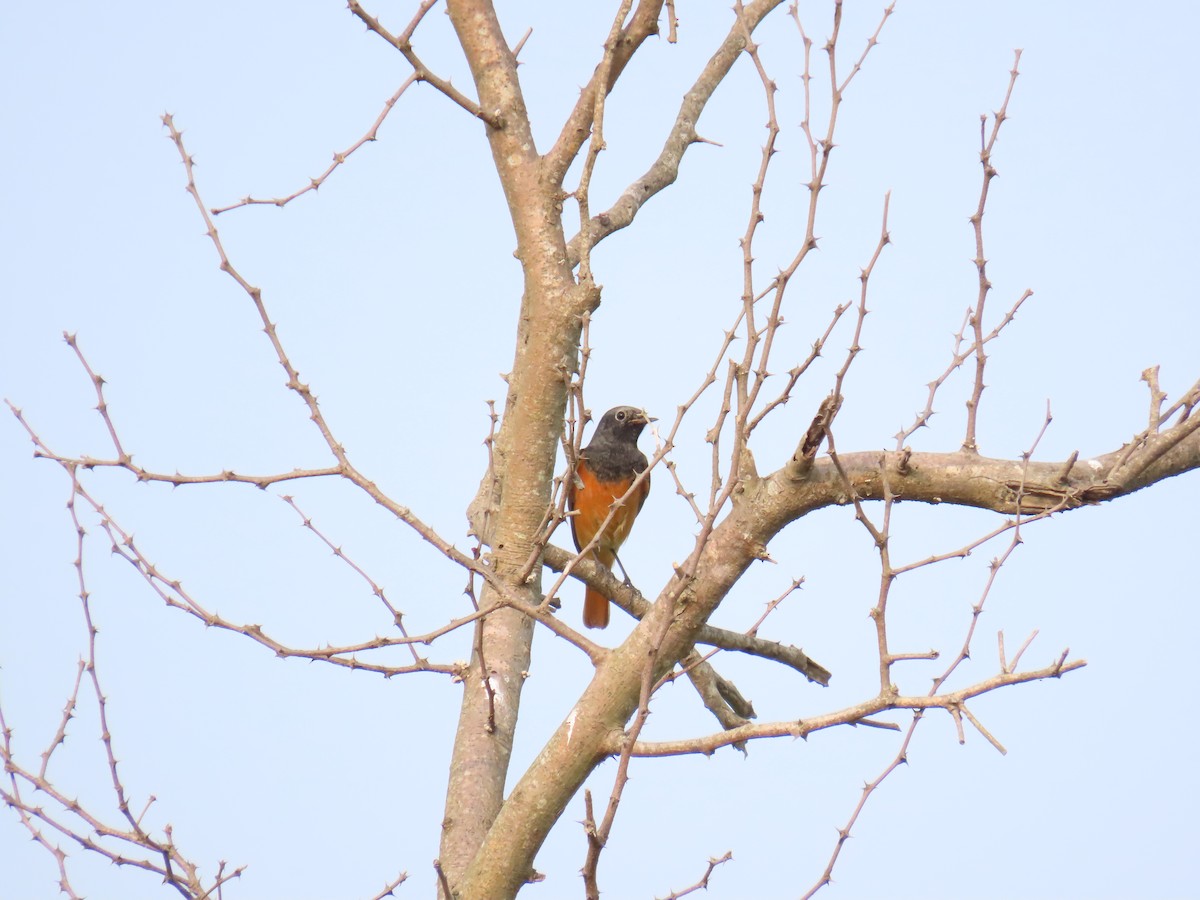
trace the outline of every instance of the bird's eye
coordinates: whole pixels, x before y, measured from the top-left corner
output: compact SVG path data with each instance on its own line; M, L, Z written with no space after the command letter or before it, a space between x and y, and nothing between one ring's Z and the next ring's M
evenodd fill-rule
M618 421L624 421L626 417L626 414L623 410L617 413L616 417Z

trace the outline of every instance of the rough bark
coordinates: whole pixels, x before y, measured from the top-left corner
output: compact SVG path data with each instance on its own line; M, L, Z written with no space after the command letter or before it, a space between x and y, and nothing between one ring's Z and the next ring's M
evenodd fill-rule
M575 369L582 311L595 302L591 291L577 287L565 259L565 239L554 206L555 192L543 188L541 163L535 146L516 73L516 62L505 41L491 3L462 0L448 4L451 19L468 58L478 88L480 105L501 127L485 126L499 178L509 206L525 278L514 358L505 409L495 448L496 506L490 512L491 533L486 537L495 571L536 602L541 588L538 573L524 585L514 583L534 548L534 540L551 495L554 462L566 401L567 382L563 374ZM473 657L464 684L463 702L451 763L441 846L441 865L452 885L471 859L500 808L518 714L524 672L528 670L533 621L512 609L501 609L478 623ZM485 588L480 599L484 609L495 602L491 591ZM489 685L482 680L485 666Z

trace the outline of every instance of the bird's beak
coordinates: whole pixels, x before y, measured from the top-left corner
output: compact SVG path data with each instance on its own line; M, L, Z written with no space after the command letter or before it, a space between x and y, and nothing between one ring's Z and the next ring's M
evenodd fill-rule
M640 415L644 423L649 423L659 421L656 417L649 416L644 410L640 411Z

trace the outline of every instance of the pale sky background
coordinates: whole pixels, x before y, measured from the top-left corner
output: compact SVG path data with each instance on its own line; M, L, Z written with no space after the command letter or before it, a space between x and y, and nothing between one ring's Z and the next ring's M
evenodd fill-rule
M1156 363L1172 400L1198 378L1196 4L901 2L847 96L818 228L823 240L792 286L774 368L782 373L802 357L835 303L853 300L879 231L883 193L892 190L889 246L872 279L868 327L836 433L840 450L890 448L949 359L951 336L977 293L969 217L979 197L979 115L999 107L1017 46L1025 49L986 219L992 324L1026 287L1036 292L991 354L979 436L984 454L1015 458L1034 441L1049 399L1055 419L1035 455L1048 461L1111 452L1146 425L1148 391L1138 375ZM3 194L0 390L61 453L112 454L90 384L60 334L71 330L99 373L127 448L153 470L275 472L329 461L300 401L289 392L249 300L219 269L158 116L169 110L184 131L207 205L294 192L364 133L409 69L339 3L63 4L6 3L0 12ZM961 747L946 715L929 714L900 769L868 805L824 898L1200 897L1194 681L1198 476L1031 527L992 591L960 686L995 673L998 630L1011 648L1039 628L1025 662L1041 667L1067 648L1090 665L1064 679L992 693L972 708L1010 752L1003 757L972 730ZM115 744L135 808L157 796L149 817L211 874L220 859L249 867L225 898L369 898L402 869L411 875L397 897L429 897L460 688L441 675L392 679L288 660L166 608L108 548L92 516L84 555ZM520 287L512 233L480 125L427 86L415 86L368 145L322 187L285 208L246 208L218 218L228 252L263 295L296 364L360 469L464 548L464 511L485 466L486 399L502 400ZM86 482L156 563L210 608L301 645L369 639L389 623L363 583L305 530L278 495L286 492L383 587L419 632L467 610L463 574L362 495L336 482L168 489L107 470ZM709 898L797 897L817 879L861 790L897 753L896 733L845 729L696 758L637 761L599 877L607 898L655 898L696 882L708 857L734 852L709 883ZM700 381L739 302L741 237L766 119L758 78L743 58L699 122L708 144L689 151L678 182L594 254L604 300L594 322L588 396L593 411L634 402L667 419ZM31 456L23 430L5 411L0 426L0 691L18 757L32 767L54 733L84 645L64 472ZM827 690L757 660L722 655L714 661L756 704L761 721L812 716L872 695L877 561L848 509L829 509L787 528L713 619L744 630L795 576L807 582L764 626L763 635L801 645L835 673ZM681 96L731 20L728 3L680 3L681 41L650 40L612 95L592 202L604 207L654 159ZM520 72L544 150L597 61L613 4L522 3L500 12L514 43L532 25ZM764 62L779 85L780 153L770 176L757 254L762 282L792 257L800 237L808 168L800 121L801 42L782 8L759 31ZM999 544L900 581L892 600L896 649L957 651ZM587 683L587 661L539 631L513 768L520 773ZM622 557L639 587L652 596L690 549L695 524L663 471ZM956 548L998 524L993 514L901 505L892 549L901 562ZM51 780L116 823L92 702L86 694ZM0 811L0 900L56 898L56 866L8 810ZM839 365L851 332L843 326L822 362L752 446L763 471L784 462ZM582 795L545 843L528 897L582 897ZM93 899L178 896L155 878L68 850L73 887ZM682 681L656 698L647 737L708 734L715 724ZM713 393L689 416L673 458L694 491L706 485ZM415 46L432 68L467 90L470 81L440 6L419 30ZM960 374L940 394L933 426L913 438L917 450L958 448L968 379ZM849 0L841 39L844 72L876 25L882 4ZM818 47L829 31L829 4L805 2L800 12ZM923 692L945 661L900 668L903 690ZM467 657L465 631L428 651L439 662ZM398 32L416 3L371 5ZM606 798L616 766L606 763L588 784ZM569 584L562 616L577 623L580 585ZM616 643L630 626L620 612L602 640Z

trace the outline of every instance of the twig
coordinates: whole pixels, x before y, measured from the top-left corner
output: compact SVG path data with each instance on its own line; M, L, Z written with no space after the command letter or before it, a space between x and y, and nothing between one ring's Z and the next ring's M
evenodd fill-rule
M644 662L637 710L632 723L619 740L617 769L604 818L595 829L594 840L590 835L587 855L583 871L587 900L599 900L597 873L599 857L608 840L623 793L629 778L628 772L636 742L649 717L649 707L651 699L664 679L655 680L655 672L658 661L658 652L670 628L672 616L663 616L661 626L651 639L650 650Z
M696 754L709 755L721 748L748 741L786 737L807 739L811 734L837 727L861 725L898 731L900 726L871 719L881 713L898 710L948 709L987 693L1010 686L1056 678L1087 665L1085 660L1067 661L1063 656L1046 666L1018 673L999 673L967 687L956 691L916 695L903 695L890 692L842 709L797 720L746 724L735 728L703 736L663 741L636 741L631 754L637 757L665 757ZM623 739L616 734L606 749L612 753L618 752Z
M964 703L961 707L961 711L980 733L1003 755L1007 754L1007 751L1001 743L982 725L976 717Z
M969 318L974 335L973 349L976 360L976 365L973 392L967 403L967 419L963 450L969 452L977 452L976 427L980 398L985 387L984 378L987 355L984 349L983 320L987 296L992 286L987 276L982 224L991 182L997 173L992 164L992 154L1001 126L1007 117L1007 109L1019 72L1019 63L1022 51L1018 49L1015 53L1014 62L1005 96L1000 108L995 114L990 136L983 142L983 129L986 124L986 116L981 117L981 142L980 161L983 171L983 180L977 208L970 219L974 231L976 250L975 264L977 269L979 287L977 300Z
M612 74L623 24L632 6L632 0L621 0L605 41L602 58L593 77L593 84L604 87L595 89L591 93L593 107L590 112L591 134L578 185L574 192L580 219L580 234L585 236L579 247L579 284L594 286L590 262L591 245L587 239L587 226L590 219L590 184L598 156L605 148L603 133L605 101L613 79Z
M616 23L620 31L611 32L601 59L588 82L581 90L575 105L566 119L556 141L543 158L543 176L549 184L561 185L584 143L597 123L594 118L600 97L610 92L632 56L651 35L658 33L658 11L661 5L654 2L640 2L626 26L620 28L623 18ZM579 260L577 244L570 249L570 263L573 267ZM597 235L589 239L589 246L594 246L604 235ZM621 7L627 11L630 4L622 0Z
M433 861L433 866L437 875L439 884L441 891L440 896L445 900L451 900L454 896L446 875L438 858Z
M850 304L839 304L833 308L830 320L823 334L813 342L809 355L799 364L788 371L788 380L776 398L765 404L762 408L747 424L747 435L751 434L766 416L779 406L787 403L795 386L801 377L820 356L834 329L846 311L850 308Z
M1004 671L1014 671L1019 663L1020 659L1037 636L1039 631L1035 628L1021 646L1011 662Z
M810 657L800 648L768 640L753 634L727 630L706 624L696 632L695 643L702 644L761 657L787 665L814 682L826 685L831 677L828 670ZM641 619L650 609L650 604L633 588L624 584L608 570L591 560L577 558L578 554L553 545L547 545L543 561L554 571L562 571L570 566L573 576L605 593L618 606L635 618Z
M643 175L628 185L617 200L606 210L592 216L585 232L576 235L568 242L567 259L571 266L578 264L583 241L593 248L606 237L630 224L647 201L676 181L683 157L691 144L704 142L696 131L695 125L715 91L739 57L743 47L743 21L735 21L720 46L685 95L660 153ZM590 92L597 88L594 76L581 95L572 116L566 122L555 146L546 156L551 174L564 176L589 130L589 116L592 108ZM747 8L745 24L753 30L782 0L759 0ZM657 27L656 20L644 26L639 19L635 32L630 30L630 53ZM620 65L625 52L623 48L616 61Z
M710 878L717 867L732 860L732 851L727 851L724 855L718 858L708 858L706 870L702 877L693 885L680 891L670 893L664 900L676 900L701 890L707 890Z
M87 668L87 662L81 658L78 663L76 677L72 690L64 707L59 726L49 745L41 754L42 762L38 775L39 779L45 779L51 758L56 749L65 742L69 722L73 718L78 702L79 693L82 682L83 675Z
M668 43L675 44L678 39L678 21L677 19L674 0L666 0L665 4L668 23Z
M407 873L401 872L397 878L385 885L384 889L373 896L370 900L382 900L386 897L393 896L395 891L401 884L407 880Z
M202 200L194 179L194 163L170 114L165 114L162 119L186 169L187 187L206 226L206 232L218 254L221 270L230 275L252 300L280 365L288 375L287 386L301 397L309 411L310 416L337 462L336 472L351 482L415 531L448 558L481 575L505 597L520 602L514 593L477 560L459 550L418 517L407 507L395 501L378 488L377 484L353 467L343 446L334 436L309 385L301 382L298 371L292 363L279 338L275 324L271 321L263 302L261 290L247 282L230 262L212 218Z
M98 629L94 621L84 565L87 532L80 516L78 498L86 495L78 480L78 465L66 465L72 485L67 507L76 535L75 567L81 613L86 629L87 650L58 729L42 758L42 765L36 774L26 769L15 759L10 733L0 708L0 731L3 735L0 758L8 777L8 788L0 788L0 797L14 809L34 840L54 856L58 865L60 890L70 897L76 897L66 870L66 853L45 836L44 827L117 864L154 872L188 900L210 896L228 881L241 876L244 866L227 873L223 863L208 888L204 886L197 866L182 855L167 826L162 840L153 836L141 824L155 798L150 796L141 812L134 816L117 758L109 718L109 700L101 685L97 645ZM68 722L77 706L80 686L85 673L93 691L99 722L100 738L115 806L123 825L119 827L108 824L74 798L66 796L49 779L48 769L54 750L64 742ZM62 812L49 811L44 804L33 805L24 799L21 784L50 799Z
M895 499L890 490L885 459L880 465L884 510L882 527L876 528L866 516L846 472L837 456L830 433L830 455L853 501L857 517L872 535L879 553L881 569L879 598L871 613L876 627L881 681L880 696L885 698L896 690L892 685L892 664L903 659L922 658L914 654L894 654L889 650L886 622L886 600L899 572L891 564L888 546L891 507ZM1022 503L1030 461L1053 419L1048 404L1046 414L1039 431L1028 450L1022 454L1022 474L1015 493L1016 519L954 553L938 555L920 563L906 567L905 572L938 561L968 554L975 546L1010 529L1012 536L1008 547L1001 556L993 560L980 599L971 607L971 618L959 653L933 682L929 694L945 701L948 695L938 694L952 674L969 656L973 636L986 599L1003 564L1021 543ZM908 746L927 708L944 708L953 718L960 743L965 740L961 719L964 715L985 738L1002 753L1006 752L1003 746L977 719L965 705L967 696L952 696L951 702L924 702L914 707L914 714L898 753L874 781L866 785L846 825L840 830L838 839L822 874L805 896L810 897L828 883L845 842L870 797L878 787L907 757ZM1005 666L1001 642L1001 672L991 682L1012 677L1015 666ZM1043 677L1058 677L1066 654L1044 672ZM1065 497L1055 509L1039 511L1033 518L1041 518L1067 506ZM909 701L897 700L893 708L903 708Z
M375 141L380 127L402 95L412 84L419 80L415 73L409 76L389 99L385 101L384 106L372 125L365 134L345 150L333 154L331 164L318 176L310 179L308 184L285 196L270 198L256 198L249 195L233 204L209 210L215 216L239 208L252 205L272 205L280 208L310 191L317 191L335 171L366 143Z
M928 393L925 407L917 414L913 423L895 435L897 440L896 449L901 450L910 436L922 427L926 427L934 413L933 405L937 392L948 379L976 350L976 345L973 341L965 350L961 350L966 329L971 321L972 311L968 310L958 333L956 333L951 362L939 376L927 385ZM1013 320L1016 314L1025 301L1034 294L1032 290L1025 290L1006 313L1002 320L982 339L985 345L996 339Z
M466 111L496 129L503 128L503 122L482 110L479 105L456 89L450 82L435 75L421 60L412 49L411 38L426 13L436 4L437 0L422 0L415 15L406 28L399 36L394 35L383 26L378 19L368 14L357 0L348 0L348 7L352 13L365 23L367 27L397 49L413 68L413 73L417 80L428 83Z
M341 560L369 585L371 591L388 611L395 626L405 639L413 658L414 663L421 664L424 660L418 655L415 644L403 624L403 614L388 599L383 588L379 585L356 563L347 556L340 546L334 544L313 524L312 519L301 510L291 495L282 495L281 499L300 516L302 526L308 530L330 549L335 557Z

